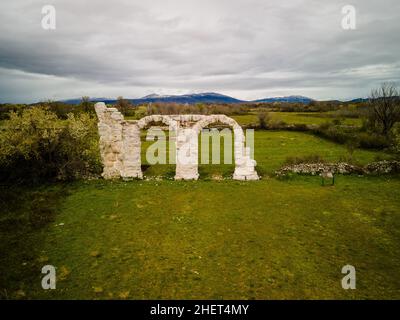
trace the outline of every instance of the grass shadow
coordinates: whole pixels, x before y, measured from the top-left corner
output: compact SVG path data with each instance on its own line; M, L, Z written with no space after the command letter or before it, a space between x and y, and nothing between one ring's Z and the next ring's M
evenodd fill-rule
M41 268L46 264L46 258L41 256L41 249L45 239L45 230L54 220L60 204L68 193L65 185L57 185L34 187L20 187L5 185L0 186L0 204L2 208L0 215L0 299L24 299L27 291L32 283L36 283L40 285Z

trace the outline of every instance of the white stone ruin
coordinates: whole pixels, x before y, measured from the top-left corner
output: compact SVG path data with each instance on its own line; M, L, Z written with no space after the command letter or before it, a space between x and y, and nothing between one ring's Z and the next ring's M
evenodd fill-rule
M235 120L224 115L151 115L138 120L125 120L122 114L115 108L108 108L103 102L95 103L95 108L98 118L99 141L101 158L103 163L103 171L102 176L106 179L113 179L118 178L129 179L136 178L143 179L143 174L141 168L141 147L140 130L145 128L152 124L161 122L169 127L170 137L175 140L176 160L176 169L175 180L195 180L199 179L198 166L198 135L202 129L213 123L219 122L230 126L234 133L234 148L235 170L232 179L239 180L258 180L259 176L255 170L256 161L250 158L250 149L245 147L245 138L243 130Z

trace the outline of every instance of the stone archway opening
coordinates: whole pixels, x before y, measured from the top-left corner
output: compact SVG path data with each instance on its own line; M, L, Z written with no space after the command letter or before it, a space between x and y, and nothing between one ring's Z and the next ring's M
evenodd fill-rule
M233 179L238 180L258 180L259 178L255 170L256 162L250 158L250 150L245 145L245 137L244 132L240 125L233 119L225 115L212 115L206 117L195 124L193 128L197 133L201 133L202 130L210 125L218 123L231 128L233 133L232 137L233 141L233 159L235 167L233 175Z
M175 177L175 162L174 158L175 150L175 132L171 130L174 128L171 119L165 116L155 116L148 116L141 119L138 123L140 129L141 151L141 168L144 176L162 177L171 178Z
M198 136L199 166L198 164L199 177L214 180L220 180L228 178L232 178L235 169L234 156L234 137L233 132L230 126L217 121L200 128Z

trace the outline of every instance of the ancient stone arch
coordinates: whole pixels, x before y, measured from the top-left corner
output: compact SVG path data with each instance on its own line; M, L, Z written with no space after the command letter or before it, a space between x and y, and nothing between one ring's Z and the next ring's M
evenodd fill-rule
M170 116L162 115L153 115L149 116L146 116L141 119L137 122L137 126L141 129L143 129L147 126L152 123L156 123L161 122L171 127L175 127L176 125L176 121L173 120Z
M232 128L234 135L234 148L235 170L233 175L233 179L238 180L258 180L259 178L256 171L255 172L256 161L250 158L250 149L245 147L245 136L242 127L233 119L225 115L212 115L205 117L196 123L193 127L194 131L199 134L203 128L213 123L221 123L227 125Z
M101 101L94 106L99 120L98 125L100 140L100 152L104 168L102 175L105 179L121 178L144 178L141 169L141 149L140 130L152 123L157 123L161 122L168 126L171 134L176 138L176 180L197 180L199 176L198 171L198 135L204 127L216 122L222 123L232 127L234 134L234 147L235 169L233 179L240 180L258 180L259 178L255 170L256 162L250 158L249 149L245 147L245 142L243 130L236 121L224 115L155 115L147 116L139 120L125 120L121 113L115 108L107 108Z

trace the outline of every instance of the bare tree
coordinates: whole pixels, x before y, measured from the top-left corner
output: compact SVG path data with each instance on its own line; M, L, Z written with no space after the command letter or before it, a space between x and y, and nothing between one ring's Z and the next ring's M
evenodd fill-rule
M115 107L124 115L128 115L130 109L133 109L133 107L129 100L125 99L121 96L117 98L117 103L116 101Z
M369 118L373 126L379 130L386 136L389 134L395 123L400 121L400 92L393 83L384 83L378 88L372 90L371 95L369 101L370 107Z

